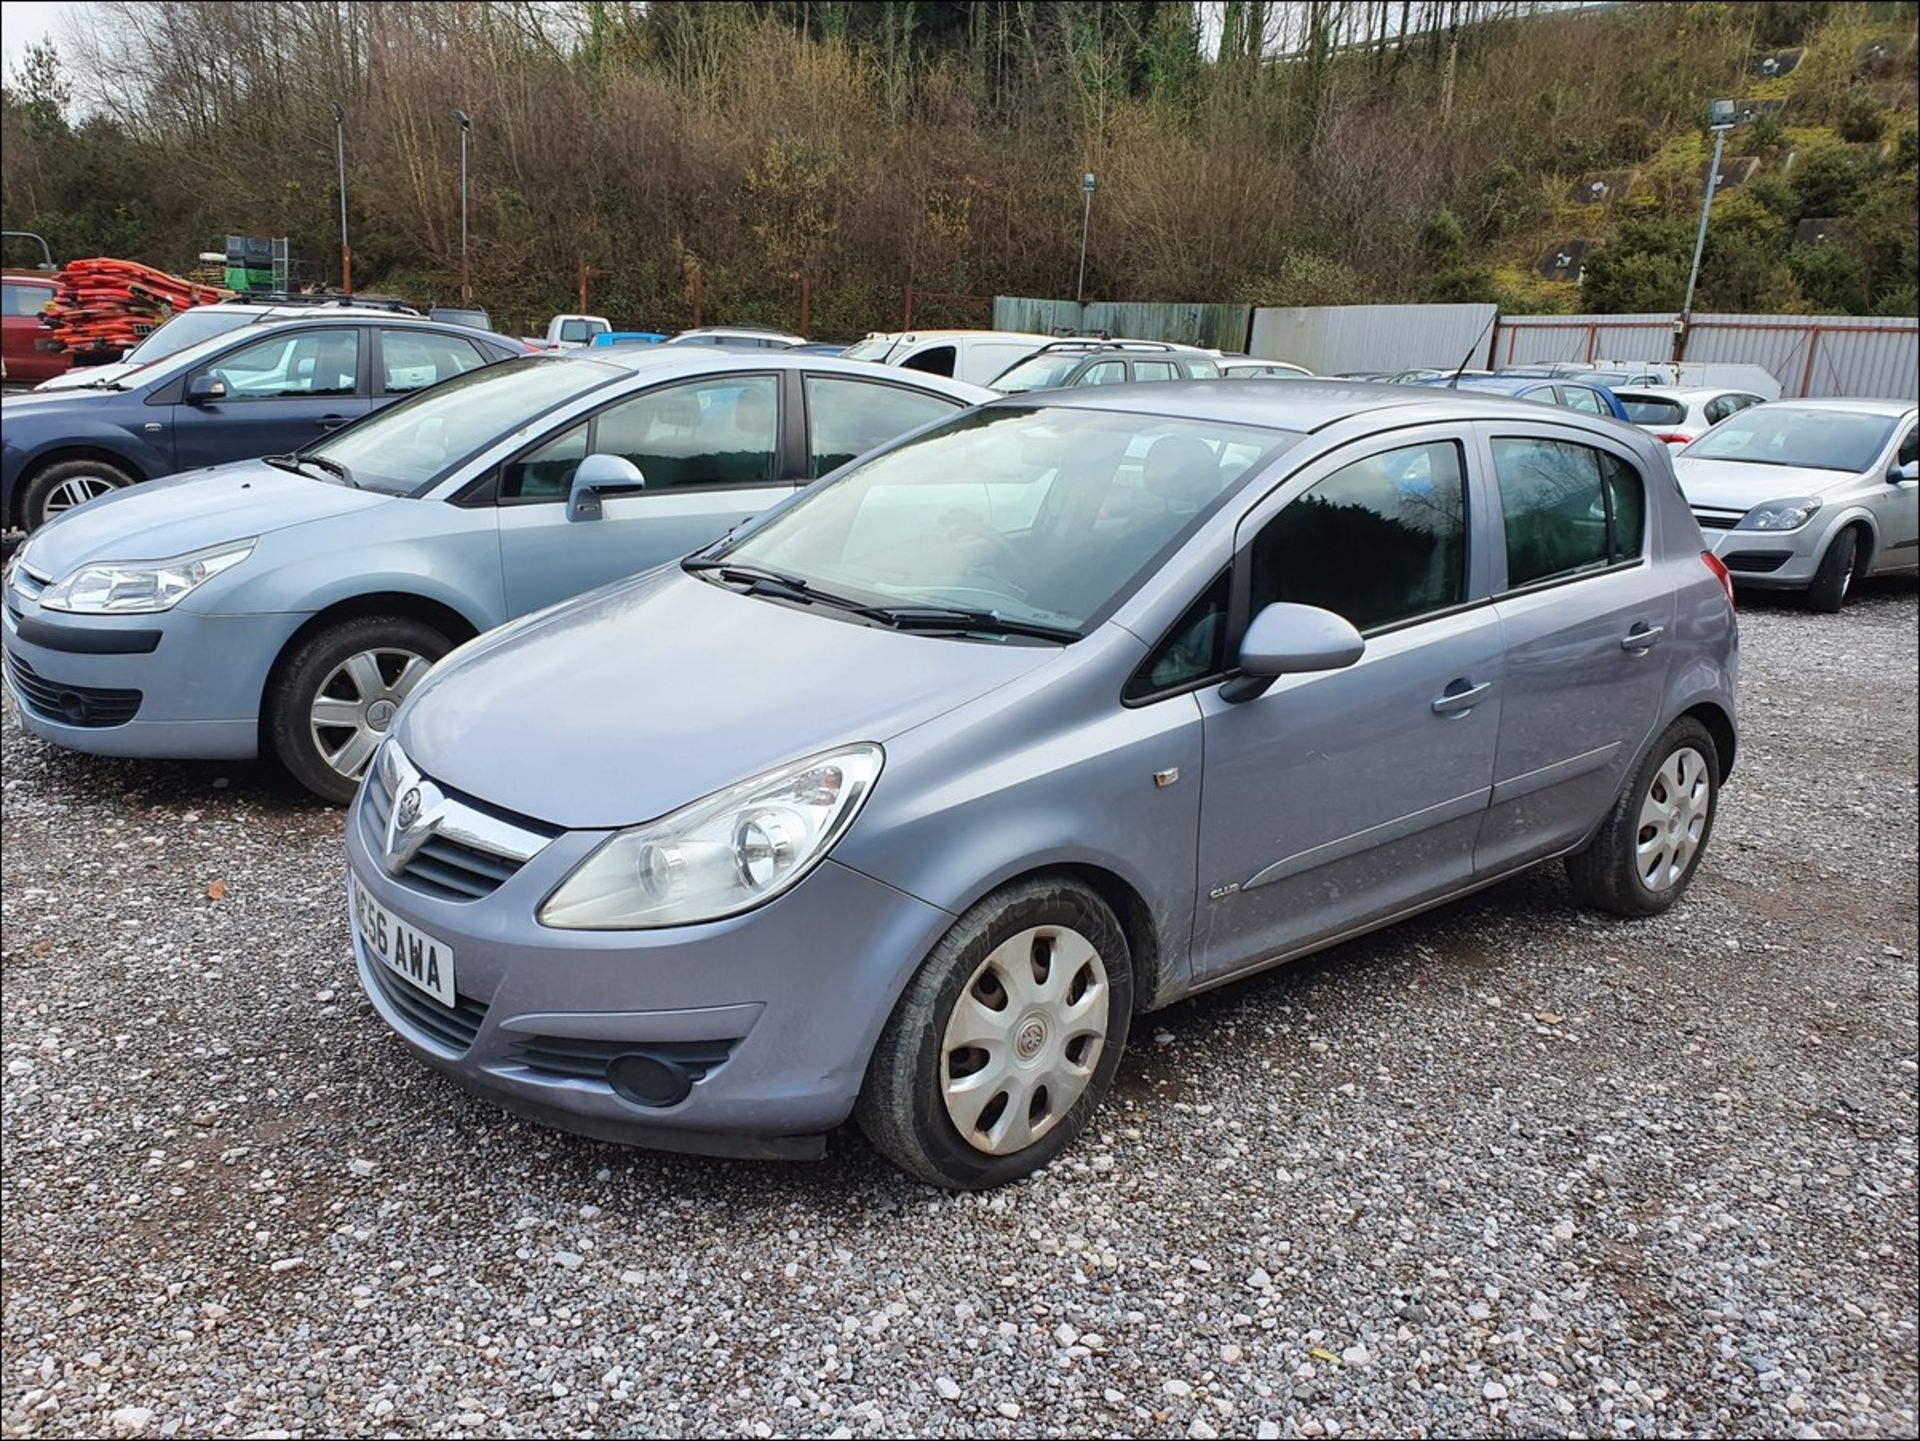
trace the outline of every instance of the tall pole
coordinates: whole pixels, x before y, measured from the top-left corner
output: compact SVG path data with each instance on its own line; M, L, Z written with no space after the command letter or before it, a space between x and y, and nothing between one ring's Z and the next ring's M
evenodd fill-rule
M1673 362L1679 363L1684 352L1712 205L1716 192L1725 139L1733 123L1733 106L1731 102L1715 101L1712 108L1713 128L1715 136L1714 151L1706 182L1703 204L1682 312L1674 328Z
M1076 290L1076 304L1084 304L1084 285L1091 202L1096 184L1095 174L1089 171L1082 175L1083 204L1083 223L1080 247L1079 269Z
M460 128L461 211L461 298L463 306L471 306L470 273L468 255L468 166L470 118L464 110L452 112Z
M351 262L348 233L344 139L344 107L336 100L332 105L336 126L336 141L342 256L342 270L343 292L348 295L352 294Z

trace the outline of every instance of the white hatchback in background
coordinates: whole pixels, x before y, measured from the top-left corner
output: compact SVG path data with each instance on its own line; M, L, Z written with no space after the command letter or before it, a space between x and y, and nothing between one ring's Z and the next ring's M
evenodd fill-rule
M1614 390L1632 423L1678 451L1726 418L1752 406L1765 403L1765 397L1748 392L1718 387L1641 386Z
M1017 362L1054 341L1056 337L1031 333L984 330L924 330L893 333L874 332L842 353L844 358L889 365L957 379L984 386Z
M1223 378L1285 378L1296 379L1313 378L1313 372L1303 367L1287 362L1248 356L1224 356L1218 361Z
M1860 398L1780 401L1749 407L1709 431L1673 459L1677 478L1704 537L1736 583L1747 587L1803 591L1812 609L1834 613L1842 607L1855 580L1874 575L1912 572L1920 562L1920 416L1913 401Z

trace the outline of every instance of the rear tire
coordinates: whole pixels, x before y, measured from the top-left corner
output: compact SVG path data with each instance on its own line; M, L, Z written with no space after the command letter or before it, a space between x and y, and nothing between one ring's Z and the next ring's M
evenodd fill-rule
M1564 864L1574 897L1587 906L1629 917L1655 916L1672 906L1687 890L1706 850L1716 811L1720 762L1714 740L1704 725L1693 717L1682 717L1668 727L1624 786L1597 833L1582 850L1567 857Z
M20 516L23 529L30 533L65 511L92 498L134 484L135 477L118 466L102 461L80 459L59 462L45 467L34 474L21 491Z
M1859 533L1858 528L1850 524L1830 543L1806 595L1809 608L1820 613L1836 613L1841 610L1848 596L1858 563Z
M876 1046L854 1114L873 1147L908 1173L935 1186L958 1190L984 1189L1023 1178L1049 1163L1070 1145L1110 1086L1123 1052L1132 1010L1132 964L1124 932L1108 905L1088 887L1065 879L1041 878L1011 885L983 899L957 920L907 984Z
M286 770L312 793L337 804L349 803L398 706L431 666L454 646L450 637L422 621L394 614L355 617L324 629L305 639L282 662L268 686L265 711L267 739Z

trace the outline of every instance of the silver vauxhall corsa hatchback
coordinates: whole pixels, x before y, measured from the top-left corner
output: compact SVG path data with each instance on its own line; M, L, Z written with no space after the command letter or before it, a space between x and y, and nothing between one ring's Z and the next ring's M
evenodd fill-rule
M353 943L360 979L379 1013L422 1059L516 1113L598 1138L719 1154L808 1157L849 1116L906 1171L944 1187L982 1188L1027 1175L1067 1147L1112 1082L1133 1015L1422 910L1539 862L1562 858L1577 898L1628 917L1673 905L1698 869L1734 753L1736 627L1726 572L1704 546L1661 443L1627 425L1482 394L1301 381L1242 388L1191 382L1032 395L979 407L868 455L698 554L476 638L437 667L404 706L356 801L346 830Z

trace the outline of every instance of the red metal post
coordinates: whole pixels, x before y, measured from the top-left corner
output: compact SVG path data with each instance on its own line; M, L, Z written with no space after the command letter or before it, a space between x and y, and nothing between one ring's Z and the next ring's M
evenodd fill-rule
M1589 364L1594 360L1597 341L1597 323L1589 322L1587 326L1587 335L1586 360Z
M1823 328L1817 325L1809 327L1808 333L1807 356L1801 380L1798 398L1805 398L1808 394L1817 349Z
M902 326L903 331L910 330L914 293L913 287L909 285L905 291L905 297Z
M810 277L802 275L800 282L800 333L805 336L810 334L810 298L811 284Z
M351 296L353 292L350 250L343 246L342 255L343 287L344 294Z

